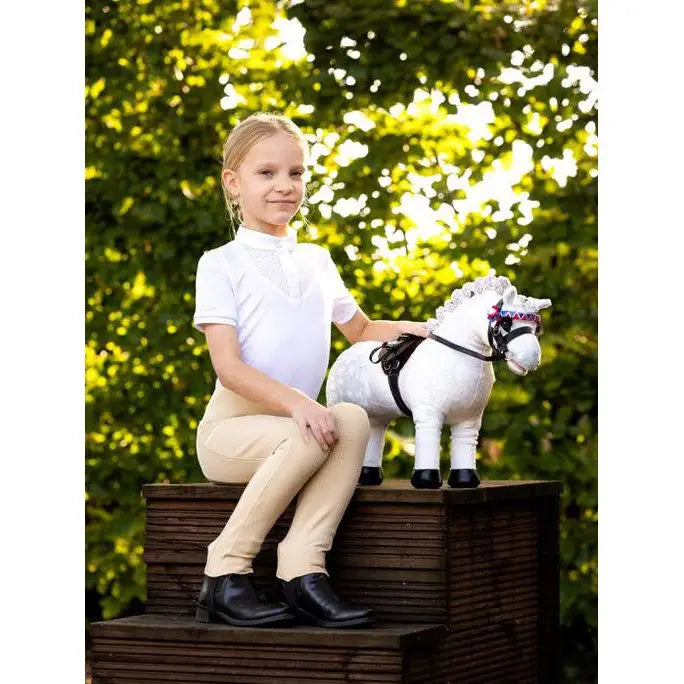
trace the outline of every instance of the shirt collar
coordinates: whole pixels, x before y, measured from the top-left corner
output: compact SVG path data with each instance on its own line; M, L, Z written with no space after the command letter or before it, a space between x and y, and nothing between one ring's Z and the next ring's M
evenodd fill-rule
M264 249L271 249L279 251L285 249L289 252L292 252L297 243L297 234L295 230L289 227L286 230L288 235L281 237L268 234L240 225L236 233L234 240L240 243L257 248Z

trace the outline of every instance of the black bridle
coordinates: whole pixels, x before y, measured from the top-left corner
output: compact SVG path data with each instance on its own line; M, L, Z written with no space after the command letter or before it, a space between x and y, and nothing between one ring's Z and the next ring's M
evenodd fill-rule
M457 344L431 332L428 337L455 350L483 361L492 362L504 360L508 349L508 344L514 339L526 334L533 334L538 337L542 334L542 326L541 317L537 314L503 310L503 299L500 299L488 316L488 341L493 353L487 356ZM398 377L401 369L420 343L427 338L409 333L404 333L395 340L386 342L370 351L369 360L373 363L380 363L383 370L388 377L391 392L401 411L411 418L412 413L403 400L399 392ZM512 331L513 320L528 320L536 323L536 329L529 326L522 326ZM374 360L372 355L378 351L378 358Z
M508 344L514 339L526 334L533 334L538 337L542 334L542 328L541 317L537 314L503 310L503 298L493 307L494 311L488 315L489 322L488 329L488 342L493 351L492 355L486 356L445 339L430 332L429 337L453 349L482 360L491 362L505 360L505 355L508 351ZM512 331L513 320L530 320L537 324L536 330L529 326L522 326Z

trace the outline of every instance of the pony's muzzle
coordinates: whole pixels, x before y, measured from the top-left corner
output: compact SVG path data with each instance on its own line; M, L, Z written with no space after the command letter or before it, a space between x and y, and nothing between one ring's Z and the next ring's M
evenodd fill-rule
M526 375L530 371L526 368L509 353L506 357L506 362L509 369L512 372L517 375L522 376Z

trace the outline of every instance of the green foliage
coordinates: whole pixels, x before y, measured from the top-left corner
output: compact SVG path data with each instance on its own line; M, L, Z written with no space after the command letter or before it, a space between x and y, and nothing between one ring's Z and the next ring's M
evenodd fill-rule
M203 337L191 327L195 269L200 253L230 239L219 184L221 143L233 125L255 109L289 114L315 142L305 221L299 236L328 246L348 285L370 318L428 320L456 286L491 269L512 279L523 294L553 299L553 309L544 313L543 360L538 372L520 380L501 367L482 426L478 468L485 478L562 480L562 623L567 639L567 679L588 682L595 668L597 560L597 328L596 108L590 90L597 73L597 25L595 2L528 0L519 2L308 0L284 9L272 0L171 0L164 2L121 0L86 6L86 213L87 324L86 363L87 588L99 595L103 617L115 617L144 595L142 483L200 481L193 433L212 388L213 375ZM405 477L411 472L412 427L403 418L395 423L385 453L387 474ZM285 17L304 27L306 54L291 53L278 29ZM347 343L334 330L332 361ZM489 117L483 126L468 118L475 112Z

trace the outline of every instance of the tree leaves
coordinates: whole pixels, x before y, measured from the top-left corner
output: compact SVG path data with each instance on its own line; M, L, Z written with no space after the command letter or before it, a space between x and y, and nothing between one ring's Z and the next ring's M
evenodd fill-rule
M597 26L595 2L386 2L306 0L287 9L272 0L119 2L86 6L86 367L87 587L102 594L102 610L110 618L143 596L143 569L134 550L142 544L140 486L147 482L200 481L193 434L214 382L204 337L191 327L195 269L200 253L231 238L219 184L221 145L230 128L254 110L278 111L292 117L309 137L316 152L304 215L294 222L301 240L326 244L358 302L372 318L427 320L457 286L492 269L512 279L523 294L553 299L553 308L544 312L543 360L539 372L521 379L501 369L482 425L479 469L485 478L546 478L563 480L562 620L587 662L567 665L590 679L595 649L596 577L597 144L596 131ZM385 449L388 476L410 476L412 427L407 419L396 420ZM347 344L334 328L331 362ZM296 41L303 27L305 53ZM442 453L449 454L446 430Z

